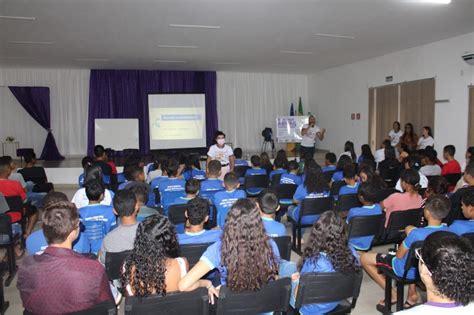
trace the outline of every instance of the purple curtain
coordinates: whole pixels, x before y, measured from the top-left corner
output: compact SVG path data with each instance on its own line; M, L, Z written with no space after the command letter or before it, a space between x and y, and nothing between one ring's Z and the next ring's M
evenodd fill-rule
M44 160L61 160L65 158L59 153L51 128L50 111L50 95L48 87L28 87L10 86L9 88L18 101L27 112L44 128L48 131L48 134L41 155L39 159Z
M140 152L149 153L149 141L148 94L171 93L205 93L207 145L212 144L213 137L218 128L216 100L216 72L190 71L157 71L135 70L91 70L89 104L88 135L88 152L92 155L95 142L95 134L94 119L99 118L139 118L139 134Z

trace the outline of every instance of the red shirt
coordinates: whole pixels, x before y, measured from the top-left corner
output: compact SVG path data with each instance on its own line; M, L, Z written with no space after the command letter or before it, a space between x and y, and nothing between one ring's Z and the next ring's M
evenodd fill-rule
M111 167L112 171L112 174L117 174L117 170L116 165L113 161L108 161L107 164Z
M19 290L24 308L35 314L60 314L76 312L87 309L99 303L113 299L108 279L103 266L96 260L90 259L69 249L53 247L47 247L43 254L28 256L24 258L19 268L17 286Z
M1 179L0 182L0 193L2 193L5 197L20 196L23 201L27 198L26 193L21 184L17 181L6 179Z
M455 160L450 160L452 161L449 161L445 164L444 164L442 168L441 175L442 176L449 174L460 174L461 172L461 168L459 163Z

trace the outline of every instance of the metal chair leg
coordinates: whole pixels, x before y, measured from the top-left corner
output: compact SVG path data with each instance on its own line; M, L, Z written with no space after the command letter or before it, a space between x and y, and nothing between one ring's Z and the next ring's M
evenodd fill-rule
M391 313L391 309L392 289L392 281L390 277L386 276L385 277L385 310L387 313L385 314L389 314Z
M397 282L396 287L397 285L397 312L403 310L404 300L404 287L403 283L401 283Z

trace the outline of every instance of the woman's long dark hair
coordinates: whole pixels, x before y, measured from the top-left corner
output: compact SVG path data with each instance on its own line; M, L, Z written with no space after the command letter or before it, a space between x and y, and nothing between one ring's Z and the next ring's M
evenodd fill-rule
M277 159L283 163L284 164L283 168L287 169L289 161L288 160L287 154L285 150L278 150L276 156L275 160L277 160Z
M161 215L154 215L146 218L138 226L133 248L132 252L127 258L124 263L124 272L122 275L122 286L130 285L135 296L145 297L151 295L166 295L166 286L165 282L166 274L166 260L170 258L175 258L179 256L179 248L174 225L165 217Z
M333 211L325 211L314 224L311 230L307 246L303 249L303 255L298 265L299 271L307 260L315 264L320 257L321 253L325 253L326 257L331 263L333 267L337 272L348 273L360 270L360 267L348 245L348 240L346 226L345 222L338 214Z
M92 165L86 169L84 180L84 183L88 183L86 182L93 180L99 180L102 184L103 182L103 177L102 168L98 165Z
M365 144L361 146L361 154L364 160L370 160L374 161L375 159L372 153L370 146L367 144Z
M271 162L269 155L265 152L262 152L260 156L261 162L260 166L268 171L266 172L271 172L273 169L273 165Z
M231 208L226 218L225 225L222 237L221 258L221 264L227 268L227 285L231 290L240 291L244 291L248 290L253 291L258 290L269 281L275 278L278 274L278 265L269 242L270 240L266 234L258 208L256 203L248 199L239 199Z
M346 142L344 146L344 152L350 152L351 157L354 162L356 162L357 157L355 153L354 144L354 143L350 141L346 141Z
M350 165L354 163L353 162L349 156L345 155L341 155L338 160L337 165L336 167L338 171L343 171L346 165Z
M320 193L329 191L329 187L327 182L323 175L322 171L320 167L316 167L312 166L314 167L308 167L305 171L305 177L304 186L306 189L308 194L309 193Z

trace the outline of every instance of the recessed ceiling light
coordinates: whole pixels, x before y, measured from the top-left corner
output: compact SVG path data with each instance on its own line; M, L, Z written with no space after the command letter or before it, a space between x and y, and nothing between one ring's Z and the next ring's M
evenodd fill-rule
M279 64L272 64L272 66L278 66L289 67L293 67L298 65L294 64L285 64L281 63Z
M54 43L50 41L9 41L6 43L13 44L32 44L45 45L49 45Z
M163 48L178 48L191 49L195 49L200 47L193 45L158 45L158 47Z
M4 19L17 20L36 20L36 18L34 17L15 16L2 16L4 15L0 16L0 19Z
M217 65L239 65L242 63L238 62L212 62L212 64Z
M314 52L302 51L292 51L282 50L284 51L280 51L280 53L291 54L297 54L308 55L312 55L313 53Z
M179 24L169 24L170 27L188 28L208 29L220 29L221 27L222 26L206 25L197 25Z
M323 37L337 38L344 39L355 39L355 37L353 36L342 35L332 34L321 33L317 33L316 36Z
M187 63L187 61L179 60L154 60L155 63Z
M76 58L78 59L74 59L74 61L79 62L108 62L109 60L110 59L98 58Z

